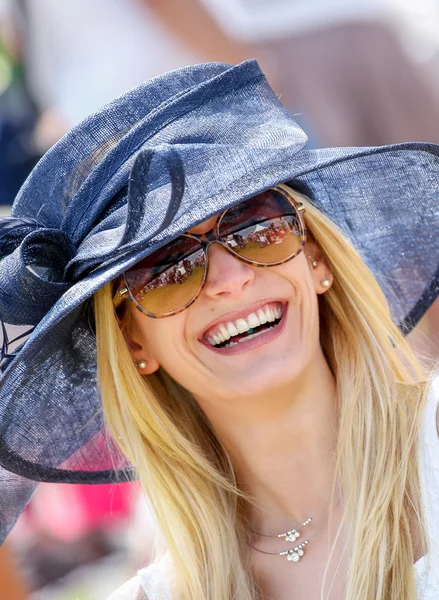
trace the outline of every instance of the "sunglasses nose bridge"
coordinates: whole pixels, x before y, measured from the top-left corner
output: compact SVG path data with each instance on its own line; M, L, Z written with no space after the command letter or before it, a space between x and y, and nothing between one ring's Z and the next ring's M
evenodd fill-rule
M215 242L216 241L220 241L219 233L217 232L216 227L206 232L199 236L197 236L199 240L205 248L206 249L210 244Z
M209 236L209 240L204 241L203 244L204 250L207 257L209 248L214 244L218 244L224 248L229 252L230 252L230 250L225 242L221 240L221 238L216 234Z
M221 238L218 232L216 226L215 228L205 233L198 237L199 241L203 248L206 255L206 260L208 256L208 249L212 244L217 243L223 247L227 250L229 250L228 246L224 242Z

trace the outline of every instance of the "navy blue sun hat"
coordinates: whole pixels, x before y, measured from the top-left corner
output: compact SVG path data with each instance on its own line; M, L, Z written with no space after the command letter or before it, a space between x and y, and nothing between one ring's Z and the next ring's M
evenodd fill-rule
M42 158L20 191L13 206L12 217L0 221L0 315L3 323L32 327L29 338L12 354L4 343L0 395L0 538L4 538L39 482L106 483L130 479L135 474L105 430L96 378L96 349L91 299L97 290L157 248L221 210L283 181L303 192L346 233L376 277L388 299L393 320L407 334L439 294L439 146L415 143L373 148L304 149L307 138L270 88L256 61L248 61L237 66L210 63L177 70L154 79L121 96L73 129Z

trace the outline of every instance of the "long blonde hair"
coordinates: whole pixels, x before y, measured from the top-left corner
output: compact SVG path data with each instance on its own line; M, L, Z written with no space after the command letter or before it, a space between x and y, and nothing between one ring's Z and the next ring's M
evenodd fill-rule
M338 403L337 412L339 429L336 476L342 489L344 512L342 526L349 534L348 544L350 557L346 588L346 600L383 600L388 599L411 600L415 599L413 533L420 530L425 552L425 534L420 491L417 441L427 388L426 375L397 327L392 323L387 302L375 279L349 241L327 217L301 196L306 208L307 229L330 263L334 279L332 287L319 298L320 342L336 381ZM162 370L151 376L141 377L134 366L112 305L111 286L107 285L95 295L95 307L99 379L106 421L125 454L132 462L155 514L167 554L172 559L175 600L254 600L260 596L247 559L246 509L252 500L238 487L231 462L200 408L191 395Z

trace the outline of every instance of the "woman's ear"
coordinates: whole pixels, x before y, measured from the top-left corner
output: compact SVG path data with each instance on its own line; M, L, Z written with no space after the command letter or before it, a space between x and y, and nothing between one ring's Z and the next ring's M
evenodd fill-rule
M140 336L136 333L135 323L132 317L130 309L128 309L123 317L119 321L119 326L129 351L134 364L141 375L149 375L155 372L159 369L160 365L146 344L141 340Z
M331 286L333 281L333 277L329 266L321 249L313 239L307 240L305 250L308 262L316 293L321 294L325 293Z

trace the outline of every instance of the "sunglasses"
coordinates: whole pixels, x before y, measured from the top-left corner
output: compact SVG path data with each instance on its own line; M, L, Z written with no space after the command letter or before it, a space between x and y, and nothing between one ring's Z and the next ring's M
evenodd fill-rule
M254 266L263 267L280 265L292 259L300 253L306 243L306 231L303 216L306 207L294 197L292 190L283 183L239 203L222 212L211 230L201 235L189 233L184 234L154 252L123 273L113 299L116 310L126 298L134 303L141 312L152 318L162 318L174 315L188 308L199 296L207 279L208 267L208 248L213 243L219 243L236 258Z

